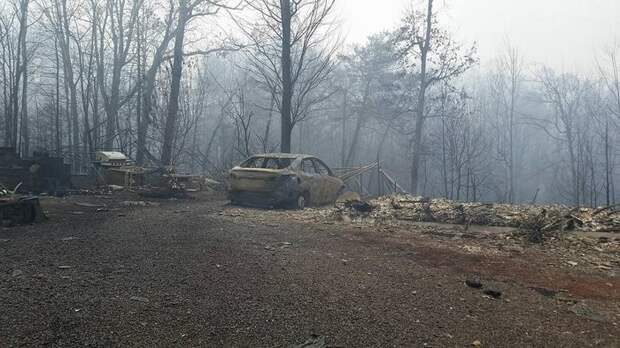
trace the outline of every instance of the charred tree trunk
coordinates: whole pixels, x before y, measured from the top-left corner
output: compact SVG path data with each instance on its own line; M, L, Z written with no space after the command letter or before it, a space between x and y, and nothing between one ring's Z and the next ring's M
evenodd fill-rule
M293 89L292 78L291 39L291 15L290 0L280 0L281 6L282 38L282 53L281 58L282 80L281 123L281 152L286 153L291 153L291 135L293 125L291 115Z
M62 133L60 121L60 63L58 47L58 39L56 36L54 45L55 49L55 68L56 70L55 75L56 79L55 94L55 116L54 120L55 130L55 141L56 155L61 157L62 153Z
M357 112L358 117L352 137L350 147L345 161L343 166L351 166L355 158L357 149L360 137L361 137L362 129L366 122L367 117L366 112L367 112L368 100L370 92L370 82L367 82L364 89L364 93L362 103L362 107Z
M411 174L411 192L414 194L418 193L420 164L423 149L422 148L423 129L425 121L425 111L426 91L428 86L427 77L427 58L431 42L432 18L432 14L433 0L428 0L428 4L426 22L426 30L424 42L421 47L420 62L420 78L417 102L415 125L413 143L412 141L413 148Z
M28 115L27 101L28 83L27 69L28 63L27 48L26 41L28 24L27 26L28 14L29 0L22 0L20 4L21 8L20 10L21 14L20 21L20 50L22 65L21 71L22 77L21 106L21 121L20 125L21 141L21 153L27 156L30 151L30 146L29 148L30 141Z
M173 53L172 79L171 84L171 91L167 111L167 115L164 132L164 139L161 157L161 164L165 166L173 165L173 151L175 135L177 127L177 123L179 104L180 84L182 76L183 58L183 45L185 29L189 16L189 10L187 4L187 0L181 0L180 4L177 31L175 37L175 41Z
M271 96L270 106L268 116L268 118L263 138L263 152L265 153L269 152L269 140L271 128L273 113L273 111L275 103L275 98L273 94Z
M171 7L168 17L165 34L160 44L155 52L151 65L144 75L143 79L140 83L140 94L139 98L142 98L142 108L138 125L137 148L136 161L138 165L143 165L145 161L147 153L147 148L146 139L150 122L150 116L152 109L152 97L155 86L155 78L163 60L164 54L169 44L173 37L170 27L172 26L173 10Z
M346 147L347 143L346 138L346 128L347 114L348 92L345 90L343 90L343 97L342 114L341 133L342 137L341 148L341 166L344 167L346 166Z
M610 119L606 118L605 123L605 137L604 141L605 151L604 149L605 155L605 188L606 206L611 206L612 202L611 197L611 187L610 183L611 179L610 152L609 135L609 120Z
M8 82L8 77L6 65L7 55L7 45L3 43L2 46L2 57L3 61L2 68L2 81L4 81L3 86L3 97L4 125L4 146L10 146L10 128L9 130L10 122L9 95L10 95L7 80Z
M71 147L72 168L75 169L78 167L78 149L79 143L78 112L76 84L74 81L73 66L70 50L69 16L66 0L60 0L55 3L56 19L56 34L58 38L63 66L66 95L68 92L69 103L68 128Z

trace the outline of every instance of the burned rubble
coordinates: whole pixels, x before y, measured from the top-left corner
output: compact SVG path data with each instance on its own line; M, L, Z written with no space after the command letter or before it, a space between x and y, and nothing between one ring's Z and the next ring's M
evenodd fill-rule
M22 192L47 193L57 195L61 195L71 188L71 170L69 165L65 164L63 157L55 157L46 152L34 152L32 157L20 157L17 153L15 148L11 147L0 147L0 182L9 187L15 187L20 186Z
M19 183L14 189L9 189L0 182L0 227L11 226L19 224L26 224L43 221L46 218L40 205L38 197L19 195L17 192L21 185Z
M136 165L126 156L122 153L113 151L101 151L96 153L96 160L94 164L97 181L97 187L80 190L82 194L103 193L112 193L116 191L129 190L135 192L144 197L151 198L189 198L189 193L212 189L220 183L203 176L179 173L174 166L152 168Z
M333 213L337 216L363 221L369 219L380 221L389 221L436 222L467 226L474 225L518 228L528 230L534 229L544 232L579 231L620 233L620 212L613 207L591 208L575 208L559 205L538 206L534 205L520 205L481 203L465 203L441 199L434 199L404 195L393 195L372 199L366 202L356 201L347 201L336 205Z

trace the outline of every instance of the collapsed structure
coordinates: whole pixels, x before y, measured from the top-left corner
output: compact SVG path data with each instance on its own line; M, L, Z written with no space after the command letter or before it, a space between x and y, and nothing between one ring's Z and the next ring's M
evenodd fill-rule
M557 231L578 230L600 232L620 232L620 212L612 207L590 208L574 208L561 205L549 205L545 206L478 203L465 203L441 199L432 199L407 195L393 195L381 197L364 202L350 201L343 202L336 207L337 214L353 219L365 219L369 218L378 221L395 221L438 222L465 225L479 225L522 228L544 232L549 231Z
M100 151L96 153L94 165L98 186L107 186L111 185L130 188L134 188L144 195L156 197L162 197L184 195L186 191L199 191L204 189L210 184L220 184L202 176L178 173L174 167L156 167L150 168L137 165L130 160L125 154L115 151Z
M39 193L44 192L54 194L62 193L71 187L71 169L69 165L65 164L63 158L50 156L48 152L34 152L32 157L22 158L18 155L15 148L11 147L0 147L0 182L9 188L14 188L21 183L21 192L28 192Z

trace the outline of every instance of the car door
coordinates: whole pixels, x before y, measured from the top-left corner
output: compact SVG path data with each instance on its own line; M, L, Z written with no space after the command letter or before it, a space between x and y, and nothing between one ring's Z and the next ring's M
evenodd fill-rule
M310 204L320 204L320 196L321 194L319 190L321 180L320 176L317 172L313 161L309 158L302 160L300 177L301 181L301 187L303 191L308 193L309 195Z
M342 181L338 178L334 176L332 172L326 164L317 158L313 158L314 165L317 172L320 178L320 182L319 187L321 204L327 204L335 201L337 197L344 185Z

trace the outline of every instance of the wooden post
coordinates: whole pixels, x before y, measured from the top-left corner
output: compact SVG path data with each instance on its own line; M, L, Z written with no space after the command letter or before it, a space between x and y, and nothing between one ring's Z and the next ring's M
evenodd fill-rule
M399 193L398 187L397 186L396 180L394 180L392 181L393 187L393 189L395 193ZM385 177L385 175L387 174L383 173ZM402 192L400 192L400 193L404 193Z
M364 179L363 181L364 174L362 173L359 178L360 178L359 183L360 181L360 192L363 196L364 188Z
M377 192L378 196L381 196L382 194L382 190L381 171L380 162L379 153L377 156Z

